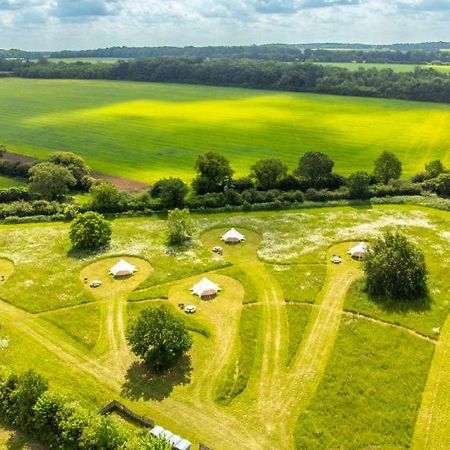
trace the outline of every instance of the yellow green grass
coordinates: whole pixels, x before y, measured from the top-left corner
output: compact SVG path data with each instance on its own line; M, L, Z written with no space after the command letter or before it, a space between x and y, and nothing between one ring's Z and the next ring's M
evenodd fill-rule
M164 176L179 176L186 180L193 178L193 167L198 153L214 150L229 158L238 175L246 174L257 159L278 156L294 170L300 157L305 151L318 150L326 152L336 161L336 170L347 175L357 170L371 170L375 158L384 150L394 151L403 162L405 176L423 169L424 162L439 158L449 165L450 157L447 144L450 138L450 106L394 100L359 98L198 86L128 82L67 80L33 80L6 78L0 80L0 114L2 118L1 140L10 150L41 158L53 151L62 150L74 151L84 157L95 170L149 183Z
M338 207L298 211L194 216L196 231L193 245L180 250L165 247L165 221L154 218L126 218L113 221L112 245L101 254L73 254L70 250L67 224L0 225L0 269L7 279L0 283L0 337L9 341L0 351L0 364L18 372L32 367L50 379L50 387L95 409L114 398L197 444L201 441L214 448L272 449L370 447L403 448L429 441L433 449L448 438L448 349L449 281L440 270L448 248L449 213L412 206L379 206L371 208ZM386 228L401 229L424 249L430 273L430 304L425 308L393 313L354 295L354 281L362 276L360 263L352 261L344 252L356 241L372 239ZM163 375L152 373L130 353L125 338L126 326L144 308L165 304L185 320L195 339L191 352L175 369ZM200 301L188 289L204 275L223 287L217 298L209 302ZM232 225L244 232L248 241L238 246L224 246L223 256L214 255L211 247L220 243L220 234ZM129 279L112 280L107 269L122 256L138 266L138 273ZM178 308L179 302L196 304L197 312L191 317ZM83 278L102 280L102 288L90 289ZM342 265L331 265L330 256L336 253L344 257ZM289 303L288 293L305 284L307 295L294 293ZM426 333L431 324L442 329L442 333ZM285 271L274 270L277 266L288 267Z
M390 69L396 72L410 72L414 71L416 67L422 68L424 69L431 68L444 73L450 73L450 65L435 65L431 64L421 65L407 64L385 63L368 63L346 62L327 62L323 63L316 63L321 65L338 67L351 70L357 70L361 68L366 69L370 69L374 68L380 70L386 69Z

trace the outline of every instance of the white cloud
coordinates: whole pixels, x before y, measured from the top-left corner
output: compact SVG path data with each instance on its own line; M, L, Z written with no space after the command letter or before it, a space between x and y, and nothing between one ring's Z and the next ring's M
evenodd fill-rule
M88 48L117 45L192 45L245 44L276 42L344 41L381 43L415 41L450 40L447 21L450 17L450 0L444 0L106 0L0 0L0 23L2 30L0 37L0 48L15 47L35 49Z

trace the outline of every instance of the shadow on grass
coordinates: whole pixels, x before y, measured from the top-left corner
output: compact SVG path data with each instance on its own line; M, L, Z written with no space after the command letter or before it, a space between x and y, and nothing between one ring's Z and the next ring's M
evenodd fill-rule
M0 446L4 442L5 446L4 448L8 450L43 450L47 448L41 444L32 442L22 433L18 431L13 430L6 426L5 429L12 432L5 443L4 441L0 442Z
M193 239L190 240L178 245L166 243L166 254L169 256L176 256L182 253L186 252L195 248L197 246L196 245Z
M72 248L68 251L67 256L73 259L80 260L96 257L100 256L105 253L110 249L110 245L106 245L96 249L80 249Z
M145 363L139 362L134 362L129 368L125 377L126 380L122 388L121 396L134 400L152 400L161 401L170 395L175 386L189 384L191 380L192 365L190 357L186 356L175 366L167 371L160 372L156 372L150 369Z
M367 210L374 209L370 200L352 200L349 205L351 208L361 210Z
M382 308L385 312L392 313L424 312L431 310L432 298L428 294L421 297L414 299L398 299L390 297L373 296L369 296L370 300L375 303Z

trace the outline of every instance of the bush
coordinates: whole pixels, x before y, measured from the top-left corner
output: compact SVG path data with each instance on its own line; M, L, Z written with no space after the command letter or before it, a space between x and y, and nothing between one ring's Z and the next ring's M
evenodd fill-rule
M173 315L164 305L157 308L148 308L143 310L138 318L130 324L127 334L127 338L133 352L140 357L151 367L156 370L164 370L169 368L175 364L192 346L192 337L188 332L184 321Z
M250 177L240 177L242 178L234 179L232 182L232 186L236 191L241 192L250 189L254 187L254 183Z
M0 174L12 177L24 178L28 178L29 169L35 164L30 162L12 161L8 160L0 160Z
M91 195L91 201L89 206L91 210L104 213L109 212L120 212L128 210L131 207L132 199L131 195L126 192L119 191L114 184L108 181L96 181L91 187L89 191Z
M176 208L184 209L185 203L185 198L188 192L188 187L180 178L169 178L160 180L154 185L151 191L152 197L159 198L162 208L169 210Z
M191 221L189 210L185 209L181 210L175 209L169 212L167 221L168 231L168 241L170 245L180 245L192 238L193 228L192 219Z
M27 188L21 187L10 187L12 188L0 189L0 203L7 203L15 201L29 200L30 196Z
M383 237L376 240L373 247L373 251L364 259L364 271L366 275L366 289L370 295L391 297L401 299L413 299L423 296L427 291L427 271L423 252L412 244L405 236L399 233L386 232Z
M371 179L370 175L365 172L357 172L349 177L348 187L349 185L349 194L350 198L355 199L366 199L370 197L370 193L369 188Z
M94 250L107 245L110 241L112 232L110 223L104 219L104 217L98 213L94 212L85 212L87 213L80 214L72 221L70 229L70 237L73 248L78 249Z
M83 159L79 156L71 152L55 152L49 156L48 161L54 164L67 168L74 178L76 180L75 187L79 189L84 189L89 188L90 184L88 180L89 180L90 171L87 165Z

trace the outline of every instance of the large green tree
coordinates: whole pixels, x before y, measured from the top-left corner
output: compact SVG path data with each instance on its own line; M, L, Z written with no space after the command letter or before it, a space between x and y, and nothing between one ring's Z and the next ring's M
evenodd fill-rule
M110 242L112 232L110 223L104 219L102 215L96 212L89 211L75 217L71 224L70 231L70 238L74 249L94 250L106 245Z
M192 346L192 338L187 329L184 321L177 317L165 306L161 306L157 308L148 308L143 310L138 318L130 324L127 333L127 338L133 352L140 357L151 367L156 370L164 370L169 368L176 364L180 359Z
M170 245L180 245L192 238L193 230L193 224L190 215L189 210L185 209L181 210L176 208L169 212L167 220L168 234L168 241Z
M316 151L312 152L307 152L300 158L298 166L295 172L296 175L310 180L314 183L321 179L324 179L330 176L332 172L334 164L333 160L327 155L321 152Z
M194 190L197 194L202 194L212 192L219 192L223 191L224 187L230 185L234 171L231 169L230 162L223 156L214 152L209 152L199 156L196 162L195 168L198 174L192 183Z
M441 160L435 160L431 161L425 165L425 170L427 177L428 178L432 179L437 177L441 174L445 172L446 170Z
M180 178L168 178L159 180L153 187L151 191L152 197L160 198L161 206L165 209L170 210L176 208L182 209L185 205L185 198L188 192L188 187Z
M420 297L426 294L427 290L427 269L423 252L412 243L402 234L398 233L386 232L383 236L374 242L373 248L364 261L364 271L366 275L366 288L369 294L376 296L383 296L392 297L396 299L412 299Z
M71 152L55 152L48 157L48 161L54 164L62 166L67 168L76 180L76 187L81 188L86 187L86 180L90 173L89 167L88 167L83 158Z
M388 184L390 180L395 180L399 179L402 173L402 163L394 153L389 152L385 151L379 156L375 162L374 175L378 181L384 184Z
M71 172L67 168L48 162L43 162L33 166L29 171L29 178L30 182L29 189L31 193L40 195L44 198L51 200L54 200L62 197L68 193L70 187L76 186L76 181Z
M264 190L268 190L277 188L279 183L287 174L288 167L278 159L266 159L257 161L252 167L251 170L251 176L256 180L256 184L259 189Z

